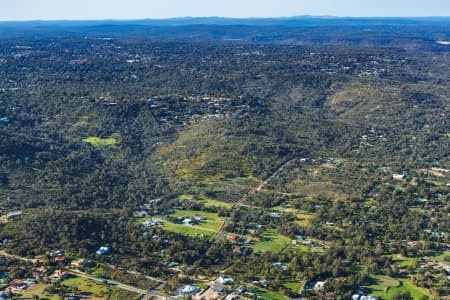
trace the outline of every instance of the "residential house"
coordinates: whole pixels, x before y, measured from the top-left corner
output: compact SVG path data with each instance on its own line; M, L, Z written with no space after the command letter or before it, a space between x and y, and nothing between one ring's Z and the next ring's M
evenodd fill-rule
M19 293L24 291L25 290L29 288L29 285L27 283L20 281L15 280L9 285L9 289L13 292L19 292Z
M192 226L197 225L197 221L193 220L189 218L187 218L183 220L183 222L185 225Z
M81 268L79 267L84 267L88 265L89 265L90 262L88 260L84 259L77 259L79 260L75 260L71 261L71 266L74 267Z
M106 254L110 252L110 247L102 246L96 251L97 256L98 255L102 255Z
M237 254L238 255L242 254L243 251L242 250L241 246L237 246L237 245L233 247L232 252L233 254Z
M41 266L34 269L35 274L36 273L39 274L45 274L47 272L47 268L45 266Z
M179 290L178 294L181 295L192 295L197 293L201 290L200 289L196 287L191 285L188 285Z
M59 279L57 280L62 279L63 279L67 277L68 275L68 273L62 270L55 270L53 274L49 276L51 277L49 278Z
M57 263L64 262L66 260L65 256L59 255L54 257L53 258L53 262Z
M405 175L403 174L393 174L392 176L393 180L398 181L404 181L405 177Z
M234 282L235 281L231 278L229 278L222 276L221 275L218 279L219 283L225 285L232 285Z
M8 219L12 219L20 217L22 215L22 211L14 211L7 213L7 217Z
M227 240L232 243L237 243L237 242L239 238L239 236L235 235L229 235L231 236L227 236Z

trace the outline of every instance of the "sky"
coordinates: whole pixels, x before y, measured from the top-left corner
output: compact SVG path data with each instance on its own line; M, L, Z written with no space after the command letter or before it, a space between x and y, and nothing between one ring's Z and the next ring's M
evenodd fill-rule
M244 18L251 17L283 17L304 15L327 16L343 16L364 17L383 16L388 17L397 16L401 17L410 16L450 16L450 0L0 0L0 20L74 20L113 19L132 19L184 17L188 16L195 17L204 17L211 16Z

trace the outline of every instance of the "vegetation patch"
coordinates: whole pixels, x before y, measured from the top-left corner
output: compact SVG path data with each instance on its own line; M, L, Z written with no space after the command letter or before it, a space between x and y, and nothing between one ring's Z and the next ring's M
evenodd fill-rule
M276 232L276 229L268 229L263 232L261 236L251 247L256 251L261 251L263 252L268 251L279 252L291 243L291 239Z
M113 145L117 144L118 140L117 141L118 136L115 134L112 135L112 136L104 138L96 137L91 136L83 139L83 142L93 145L95 147L99 147Z

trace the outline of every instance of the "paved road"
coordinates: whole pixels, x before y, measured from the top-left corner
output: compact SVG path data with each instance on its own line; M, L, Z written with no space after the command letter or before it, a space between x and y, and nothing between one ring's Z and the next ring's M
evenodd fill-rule
M294 159L288 161L283 164L274 172L267 178L257 186L248 191L248 192L241 197L238 201L233 204L232 209L233 210L237 210L248 198L250 196L257 192L261 191L262 188L266 185L284 169L288 164L289 164L296 160ZM216 243L223 239L225 235L225 228L230 224L230 220L229 219L225 219L225 220L220 227L217 232L216 239Z

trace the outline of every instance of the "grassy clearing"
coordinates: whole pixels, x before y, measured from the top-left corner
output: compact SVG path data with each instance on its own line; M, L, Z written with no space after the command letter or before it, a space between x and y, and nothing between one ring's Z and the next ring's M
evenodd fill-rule
M193 226L182 224L177 224L167 221L164 222L163 228L169 231L187 235L194 236L205 235L209 237L215 237L216 233L222 224L224 220L215 213L201 211L185 210L183 211L176 211L170 215L173 217L184 217L193 219L196 215L197 216L205 218L205 220L200 222L198 225L193 225Z
M223 222L223 218L219 217L216 213L200 211L188 210L185 210L181 211L175 211L174 213L170 214L170 216L177 217L184 217L188 218L201 217L206 219L198 224L193 227L198 227L212 230L217 231Z
M232 203L229 203L221 201L209 199L207 200L199 201L202 203L207 207L214 207L212 206L218 207L222 207L227 209L231 209L233 205Z
M314 215L312 214L301 213L297 213L296 216L297 220L296 223L301 226L305 227L309 226L311 221L314 217Z
M289 289L295 293L298 293L303 284L302 282L298 281L287 281L283 283L283 286Z
M194 236L200 236L204 235L209 237L213 237L216 235L216 231L212 230L203 229L198 226L189 226L182 224L176 224L169 222L164 222L164 227L163 227L165 230L185 235Z
M218 200L211 199L204 196L203 195L199 197L192 195L182 195L178 198L182 201L190 200L195 201L202 204L206 207L222 207L227 209L231 209L233 204L231 203L225 202Z
M450 252L446 251L442 252L438 252L434 253L433 258L437 261L441 263L450 264Z
M414 262L414 258L411 258L405 257L400 254L395 254L392 256L394 261L402 268L406 268L412 266L413 262Z
M389 288L387 293L385 297L387 299L392 299L393 296L398 292L405 292L409 291L414 300L415 299L419 300L421 297L426 296L431 296L427 291L414 286L409 282L405 280L401 280L399 286Z
M95 137L91 136L83 139L83 142L88 143L94 146L95 147L100 147L104 146L113 145L117 144L117 136L118 135L114 134L110 137L105 138Z
M266 290L266 289L254 287L255 286L248 286L248 291L256 295L258 295L258 299L277 300L285 300L289 299L289 298L279 293L271 291ZM252 299L254 298L250 298L248 299Z
M400 284L399 281L398 281L393 278L388 277L384 276L374 276L371 282L366 287L371 295L375 296L376 297L384 297L387 293L390 288L398 286Z
M269 300L282 300L289 299L289 298L281 294L274 292L266 290L262 290L261 288L259 295L261 298Z
M408 280L403 279L399 280L395 278L384 276L374 276L372 282L368 285L366 287L370 293L372 295L381 299L392 299L393 295L400 292L404 292L409 291L411 295L414 299L419 299L423 296L430 296L430 294L424 289L415 286Z
M37 285L27 290L26 291L21 297L23 298L30 299L35 295L39 296L39 299L45 300L44 299L52 300L56 300L60 299L58 295L51 294L47 294L44 290L48 285L44 284L40 283L42 284L37 284Z
M263 233L259 240L254 243L251 247L256 251L263 251L261 252L268 251L278 252L280 251L291 243L291 239L285 236L278 234L275 229L266 229Z
M104 296L108 291L108 287L92 281L88 279L80 277L72 277L66 279L61 282L62 285L69 287L73 287L82 292L88 293L95 296L100 297Z

